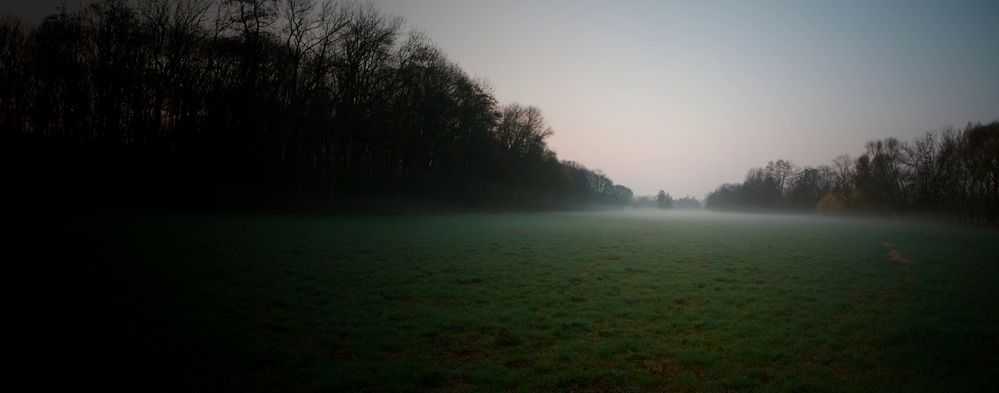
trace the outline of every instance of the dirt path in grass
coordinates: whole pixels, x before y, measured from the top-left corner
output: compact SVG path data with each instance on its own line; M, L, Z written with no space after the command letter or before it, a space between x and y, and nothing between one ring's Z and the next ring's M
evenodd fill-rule
M886 253L886 258L888 261L897 265L902 269L906 282L912 282L914 277L910 266L913 260L910 256L905 254L900 251L891 243L883 240L881 243L888 251Z

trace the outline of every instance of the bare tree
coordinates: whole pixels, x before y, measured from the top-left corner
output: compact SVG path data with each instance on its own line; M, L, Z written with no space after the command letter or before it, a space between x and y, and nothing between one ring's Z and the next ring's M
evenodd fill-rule
M854 168L854 160L848 155L844 154L834 158L832 168L834 172L834 191L845 194L851 192L854 188L855 177L856 175Z
M777 204L779 205L783 203L783 194L788 182L795 170L793 165L791 162L780 159L780 160L767 162L766 170L767 174L774 180L777 189L776 198Z

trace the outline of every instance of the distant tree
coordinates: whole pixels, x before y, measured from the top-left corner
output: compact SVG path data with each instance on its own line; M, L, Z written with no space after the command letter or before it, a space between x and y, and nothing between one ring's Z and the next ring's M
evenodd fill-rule
M772 194L775 199L775 205L779 206L783 204L784 200L783 199L784 191L795 171L794 165L791 162L781 159L769 162L766 167L766 173L767 175L773 183L775 190Z
M632 205L637 208L653 208L657 207L657 203L654 197L645 195L646 196L641 196L634 198Z
M964 172L957 176L962 179L956 183L965 187L964 193L966 202L964 214L969 221L995 223L999 222L999 122L994 122L986 125L978 124L969 124L963 130L961 139L964 145L964 154L958 159L964 162Z
M849 155L844 154L836 157L833 161L832 169L833 171L833 187L834 191L843 194L851 192L855 185L855 177L854 162Z
M742 209L747 207L743 200L742 190L743 184L728 183L720 185L716 190L709 193L705 198L705 207L709 209L720 210L731 210Z
M914 207L922 209L935 207L940 204L942 187L942 174L937 163L937 137L935 133L928 132L921 137L915 139L911 144L903 143L901 147L902 153L899 161L909 169L904 172L908 175L905 180L909 185L909 197Z
M894 138L872 140L866 144L864 153L852 160L847 154L836 157L831 166L807 167L797 171L788 161L772 161L764 168L750 169L743 184L725 184L707 195L704 205L711 209L793 208L831 213L850 211L900 214L911 211L948 213L961 220L973 222L999 222L999 121L988 124L970 124L961 130L950 128L937 133L929 132L909 143L904 143Z
M744 207L772 209L778 207L782 200L782 188L780 180L775 176L775 172L764 168L756 168L749 170L740 189L740 198L741 203Z
M616 205L617 203L622 205L629 204L632 202L634 196L633 191L629 188L625 186L617 184L613 188L613 193Z
M657 207L661 209L669 209L673 208L673 199L671 195L663 190L660 190L656 197Z
M869 141L866 146L867 151L858 160L857 170L858 174L858 189L868 196L869 202L877 209L898 211L905 207L908 196L906 192L905 175L901 166L901 143L893 137L882 140Z
M806 167L800 171L795 173L791 179L787 195L788 207L801 210L811 210L815 208L817 204L832 188L830 176L832 170L828 168L818 168Z
M568 175L571 185L571 189L569 199L573 205L582 206L616 205L622 206L634 203L634 197L632 190L624 186L616 185L600 170L591 170L576 162L570 161L563 161L561 165Z
M698 209L702 207L701 202L697 198L690 196L687 196L673 200L672 204L674 208L681 209Z

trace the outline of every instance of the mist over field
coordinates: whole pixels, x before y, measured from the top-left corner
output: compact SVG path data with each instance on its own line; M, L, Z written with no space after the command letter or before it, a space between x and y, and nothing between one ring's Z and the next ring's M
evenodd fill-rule
M69 363L119 371L113 376L83 373L78 380L144 390L174 390L192 386L212 390L307 390L618 391L833 390L837 391L904 390L988 391L993 382L999 243L994 229L867 218L817 218L813 216L644 210L625 211L335 217L174 215L67 223L48 229L61 246L45 250L46 260L57 261L48 284L71 295L44 304L67 313L42 317L88 323L43 325L47 339L38 351L64 351ZM106 354L108 360L96 362L88 354Z
M14 377L36 390L291 392L987 392L999 384L999 35L998 5L988 2L777 3L624 1L83 0L69 1L0 2L0 167L5 168L0 203L13 232L4 248Z

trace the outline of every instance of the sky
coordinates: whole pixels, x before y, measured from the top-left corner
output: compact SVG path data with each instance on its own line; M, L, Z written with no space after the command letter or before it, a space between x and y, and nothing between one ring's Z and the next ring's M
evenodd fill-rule
M384 0L376 2L387 12L403 16L411 27L424 31L466 71L489 80L499 101L535 105L542 109L556 134L548 141L558 155L604 171L617 183L629 186L640 196L663 189L674 195L702 196L722 183L741 181L748 169L782 157L802 166L826 164L839 154L859 154L868 139L892 136L907 140L933 129L999 119L999 2L757 1L568 1Z
M892 136L905 140L942 127L999 120L999 2L923 1L705 1L373 0L382 11L405 18L408 30L423 31L469 74L488 80L500 102L539 106L556 133L548 141L559 156L605 172L616 183L631 187L637 195L651 195L661 188L676 196L702 196L724 182L740 182L748 169L782 158L801 166L826 164L839 154L859 155L867 140ZM18 15L31 22L49 13L57 0L23 1L0 0L0 10Z

